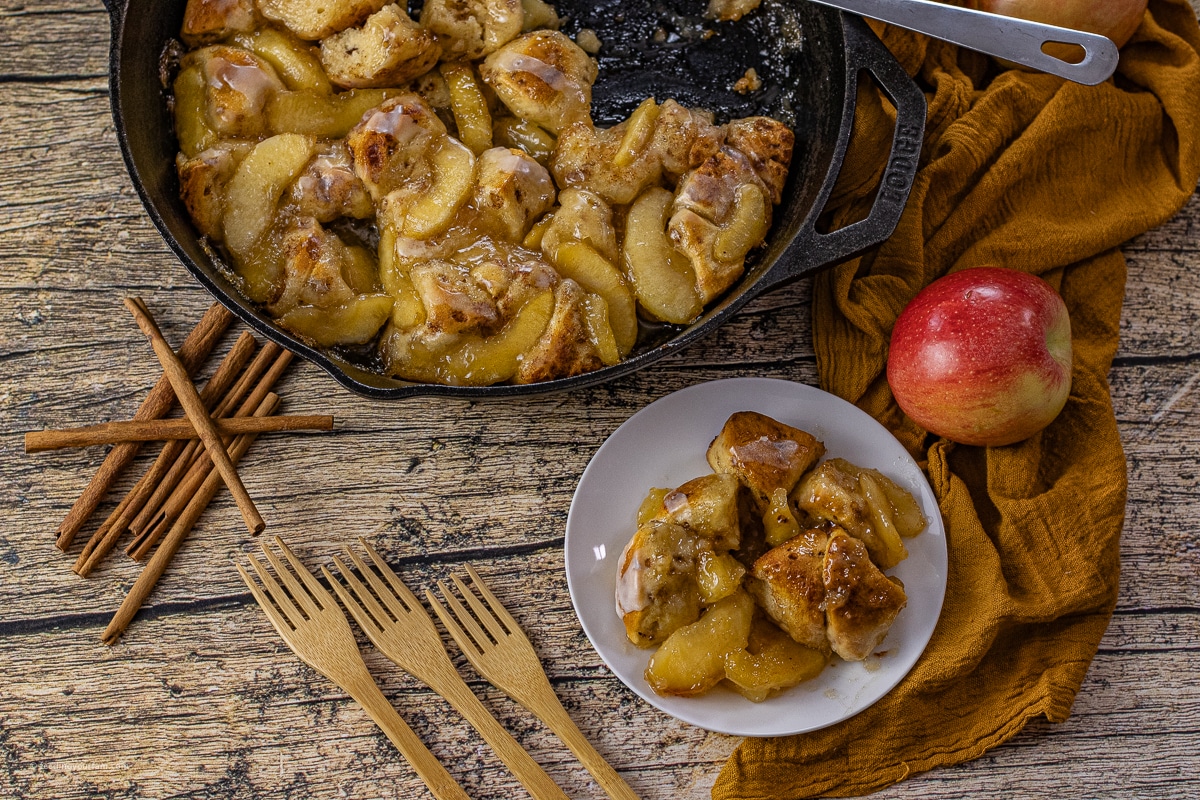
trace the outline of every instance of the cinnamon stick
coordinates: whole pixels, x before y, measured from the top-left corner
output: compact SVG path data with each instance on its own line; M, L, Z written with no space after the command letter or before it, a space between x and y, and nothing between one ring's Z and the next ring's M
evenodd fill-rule
M173 442L165 446L154 463L88 541L71 569L77 574L85 578L113 548L142 506L183 449L183 443ZM257 344L250 332L243 332L235 342L199 395L206 406L214 404L229 388L252 355Z
M220 473L212 472L206 479L198 492L193 496L184 513L175 523L168 534L145 567L102 635L102 642L111 645L118 640L140 608L193 527L218 490L222 482ZM253 433L236 437L229 451L230 460L240 460L256 437ZM260 417L269 415L278 407L279 397L272 393L265 397L254 415Z
M198 434L188 419L162 419L141 422L135 421L112 422L63 430L47 430L25 433L25 453L33 453L65 448L112 444L116 443L198 439ZM277 416L261 420L253 418L215 418L214 424L219 434L225 438L250 433L254 434L310 430L332 430L333 418L327 415L293 415L289 416Z
M265 523L241 481L233 465L210 416L189 376L187 369L179 360L165 339L144 303L139 298L127 298L125 304L133 315L139 327L150 339L154 350L185 412L195 427L209 455L234 498L251 533L255 535L265 529Z
M203 445L197 440L175 445L179 448L167 472L158 480L158 484L128 527L138 537L145 533L146 529L191 467L197 453L203 456ZM231 411L261 378L281 351L280 346L272 342L268 342L237 381L217 403L213 413L213 417L228 417Z
M133 527L135 537L125 551L136 560L143 559L183 512L192 497L206 479L214 464L201 451L185 476L179 483L159 511L145 527ZM269 370L264 374L252 393L242 403L235 413L235 417L250 416L270 391L294 358L293 353L280 349L279 354Z
M65 552L124 468L133 459L140 447L140 443L129 443L116 446L109 453L86 488L73 505L56 532L56 547ZM214 303L187 337L179 351L178 357L188 373L194 372L210 354L217 341L234 319L232 313L219 304ZM175 398L173 386L164 375L150 391L135 414L134 419L145 420L161 417L168 411Z

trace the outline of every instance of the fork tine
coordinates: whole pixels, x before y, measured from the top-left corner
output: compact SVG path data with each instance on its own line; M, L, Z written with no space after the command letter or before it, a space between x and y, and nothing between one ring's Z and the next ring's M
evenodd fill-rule
M268 606L272 608L277 608L287 619L291 628L296 628L303 624L305 620L300 610L266 568L259 560L250 554L249 560L255 572L263 585L263 593L269 601Z
M377 631L383 629L383 625L365 609L361 605L353 589L346 588L323 564L320 568L322 573L329 582L345 607L349 610L351 615L362 628L369 633L373 630ZM345 567L335 556L334 561L344 577L348 574Z
M309 595L316 601L317 605L323 608L326 604L322 600L328 594L312 572L304 566L282 539L279 535L273 537L276 544L281 550L294 569L295 574L299 576L309 591Z
M388 621L392 618L403 619L410 611L379 577L375 571L360 557L347 546L343 551L353 562L363 577L374 590L379 599L387 608L391 615Z
M417 597L378 553L373 547L360 537L358 540L360 544L366 551L384 578L396 593L411 609L415 610L422 605Z
M379 627L384 627L392 621L386 610L379 603L364 584L354 575L352 570L335 555L333 560L355 600L361 605L373 616Z
M494 640L500 642L506 637L507 633L498 621L463 581L456 575L452 575L451 578L475 613L478 618L488 630Z
M487 637L457 600L447 589L443 582L437 581L438 587L451 611L444 607L431 590L426 589L426 598L437 615L463 652L470 659L477 654L482 654L484 648L490 644ZM472 631L470 636L459 623L460 619Z
M482 596L486 600L494 615L500 619L510 634L521 633L521 629L517 622L503 604L494 594L472 566L468 564L466 568L469 575Z
M290 625L266 596L258 584L243 567L235 562L234 565L256 601L262 609L274 627L278 630L282 628L290 631Z
M262 548L264 555L274 568L281 581L289 591L296 605L310 618L314 616L322 610L319 605L291 571L270 548L264 541Z

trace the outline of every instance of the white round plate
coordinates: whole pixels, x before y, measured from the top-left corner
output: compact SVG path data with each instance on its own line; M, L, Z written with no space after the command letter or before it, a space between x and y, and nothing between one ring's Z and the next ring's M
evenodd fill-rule
M940 614L946 584L947 554L944 527L934 496L919 467L890 432L862 410L835 396L805 385L775 379L741 378L709 382L684 389L650 404L621 425L597 451L580 479L568 516L565 540L566 568L572 603L585 631L600 656L625 684L656 708L684 721L715 732L746 736L778 736L806 732L832 725L865 709L891 690L910 670L926 646ZM826 445L827 457L843 457L854 464L879 470L916 496L930 525L922 533L906 541L909 557L889 573L902 579L909 601L875 654L864 662L845 662L835 656L821 675L757 704L721 686L698 698L659 697L642 677L653 649L641 649L630 643L615 609L615 585L618 557L636 529L636 510L651 487L672 488L711 471L704 454L730 414L739 411L756 411L813 434Z

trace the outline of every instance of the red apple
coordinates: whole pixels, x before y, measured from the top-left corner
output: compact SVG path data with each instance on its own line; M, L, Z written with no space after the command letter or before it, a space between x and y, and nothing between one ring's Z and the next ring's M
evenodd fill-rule
M976 0L975 5L979 10L1102 35L1112 39L1119 47L1124 45L1138 28L1147 8L1148 0Z
M965 444L999 446L1023 440L1047 426L1063 409L1071 386L1072 347L1069 315L1062 299L1043 279L1018 271L993 267L982 267L955 272L934 282L920 292L898 317L892 333L886 377L901 409L919 425L940 436Z

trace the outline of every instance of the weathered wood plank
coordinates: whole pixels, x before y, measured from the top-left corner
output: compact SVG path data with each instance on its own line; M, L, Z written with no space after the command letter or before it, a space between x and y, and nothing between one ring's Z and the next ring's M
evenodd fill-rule
M139 796L164 797L185 786L184 796L221 796L233 794L212 792L211 780L238 770L258 796L273 796L302 775L307 783L294 797L331 796L352 780L352 796L417 796L419 785L363 714L342 692L294 658L253 604L192 615L187 624L108 650L95 643L90 631L61 631L55 645L84 656L67 662L19 639L0 656L2 673L13 677L2 690L6 712L2 723L9 785L67 800L97 791L126 791L135 785ZM595 669L577 677L553 679L559 694L581 728L646 797L666 797L654 792L660 765L695 761L694 749L709 752L708 761L722 760L734 741L726 737L714 747L703 732L677 723L666 723L612 678ZM367 663L402 714L475 798L520 797L511 778L473 732L441 701L366 647ZM528 714L478 680L468 667L461 667L474 689L543 766L577 797L601 796L567 750ZM46 728L45 720L70 718L70 726ZM75 784L75 775L87 776L90 786Z
M171 787L188 787L179 797L237 797L230 786L218 792L212 779L238 773L248 796L332 796L352 780L353 796L403 795L416 784L363 714L338 690L293 658L252 605L190 615L187 626L167 626L155 636L106 650L73 632L61 632L57 646L96 657L66 661L32 642L15 641L0 656L5 675L15 676L2 690L9 709L3 721L8 786L31 790L37 780L38 796L87 797L89 792L136 790L138 796L170 796ZM1183 764L1200 739L1192 723L1200 706L1200 692L1179 693L1165 705L1156 687L1173 683L1175 674L1187 670L1192 656L1178 651L1114 654L1101 650L1070 721L1059 726L1036 725L1012 744L960 769L938 771L880 796L994 796L990 790L1003 785L1018 798L1044 796L1047 769L1070 768L1073 789L1082 797L1114 787L1163 792L1158 797L1189 797ZM574 678L555 677L556 689L579 724L647 799L681 796L679 790L706 783L736 740L668 721L634 698L614 680L597 671ZM475 797L516 797L511 780L449 708L364 646L367 660L387 694ZM498 695L459 664L475 690L554 777L574 789L573 797L601 797L562 746L526 713ZM70 728L46 727L46 719L70 718Z
M109 114L106 81L107 19L96 1L0 2L0 207L0 507L6 516L0 541L0 796L39 798L144 797L214 798L423 796L416 780L353 702L297 661L270 630L228 563L254 547L226 496L208 511L120 645L106 649L98 636L140 568L117 552L86 582L68 572L82 539L66 557L52 547L53 529L102 458L102 450L25 457L19 443L25 429L127 417L159 374L150 351L118 304L123 293L141 293L159 315L168 336L177 342L209 303L149 223L124 171ZM528 598L515 608L574 718L646 799L704 797L736 740L680 724L649 708L612 677L588 643L571 608L561 564L561 532L576 479L599 443L634 411L666 393L705 380L747 373L815 383L806 281L759 299L723 328L678 356L613 384L567 395L490 403L417 399L389 404L352 397L308 363L296 365L279 388L290 411L336 414L339 429L330 435L275 437L255 445L241 470L273 532L283 533L309 564L319 564L358 534L372 539L415 585L424 586L470 562L479 566L502 598ZM1129 463L1130 485L1119 608L1066 724L1035 724L1008 745L966 765L919 776L878 795L885 798L1048 797L1191 798L1200 792L1200 674L1193 668L1200 617L1200 492L1196 487L1200 452L1200 200L1194 199L1177 218L1128 245L1129 276L1120 352L1110 380ZM368 650L368 660L387 693L475 798L520 797L508 773L444 704ZM480 681L459 657L457 662L486 702L574 798L603 796L565 749L520 709ZM120 496L112 494L92 528Z
M110 20L101 2L74 5L40 2L33 4L4 0L0 5L0 79L7 82L30 83L85 77L106 78Z

